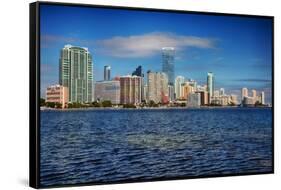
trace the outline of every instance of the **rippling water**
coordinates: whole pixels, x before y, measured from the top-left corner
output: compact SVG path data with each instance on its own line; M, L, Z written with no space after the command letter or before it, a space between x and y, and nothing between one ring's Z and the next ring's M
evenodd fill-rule
M189 177L208 175L260 173L272 171L272 112L270 108L257 109L253 108L218 108L216 109L174 109L152 110L91 110L69 111L41 111L41 165L40 169L42 186L82 183L97 182L116 182L124 180L146 180L158 178Z

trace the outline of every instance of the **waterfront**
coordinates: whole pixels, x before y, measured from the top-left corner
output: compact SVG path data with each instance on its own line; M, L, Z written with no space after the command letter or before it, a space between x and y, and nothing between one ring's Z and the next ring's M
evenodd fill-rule
M51 110L41 111L41 169L41 186L94 182L115 182L123 180L147 180L156 178L187 177L228 174L238 174L271 172L272 168L272 113L271 108L230 108L208 109L178 109L114 110L84 110L62 111Z

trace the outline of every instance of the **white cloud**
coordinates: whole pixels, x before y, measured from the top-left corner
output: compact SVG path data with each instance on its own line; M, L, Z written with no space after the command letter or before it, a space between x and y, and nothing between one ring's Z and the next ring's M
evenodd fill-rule
M160 51L162 47L173 47L178 50L189 47L204 48L214 48L214 40L212 39L193 36L189 36L177 35L170 33L152 32L154 33L150 33L141 35L134 35L126 37L118 36L109 39L101 40L97 41L97 44L101 52L115 57L148 57L156 54Z

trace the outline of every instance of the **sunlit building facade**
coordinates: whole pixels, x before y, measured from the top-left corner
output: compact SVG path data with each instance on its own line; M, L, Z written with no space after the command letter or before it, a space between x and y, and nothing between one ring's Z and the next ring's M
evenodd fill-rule
M65 87L68 87L69 93L69 102L92 102L93 80L93 70L92 57L90 53L87 48L78 47L70 45L65 45L60 54L59 65L59 84Z
M154 72L148 71L147 74L148 96L147 94L148 101L153 101L156 103L167 103L168 100L169 102L169 92L168 81L168 77L166 73L162 72Z
M120 79L120 103L123 104L132 104L136 105L141 103L141 91L142 81L142 77L136 76L126 75L128 76L121 76Z
M47 87L46 92L46 102L58 103L61 104L62 108L63 108L67 107L68 99L68 88L61 85L54 85Z

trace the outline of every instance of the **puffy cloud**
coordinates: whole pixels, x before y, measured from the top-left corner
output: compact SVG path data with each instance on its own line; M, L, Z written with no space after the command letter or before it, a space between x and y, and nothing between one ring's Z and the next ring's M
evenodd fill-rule
M177 35L170 33L152 32L154 33L149 33L141 35L134 35L125 37L121 36L117 36L107 39L97 41L97 44L101 52L115 57L148 57L154 55L160 51L162 47L173 47L178 50L189 47L204 48L215 48L215 40L212 39L193 36L189 36Z

